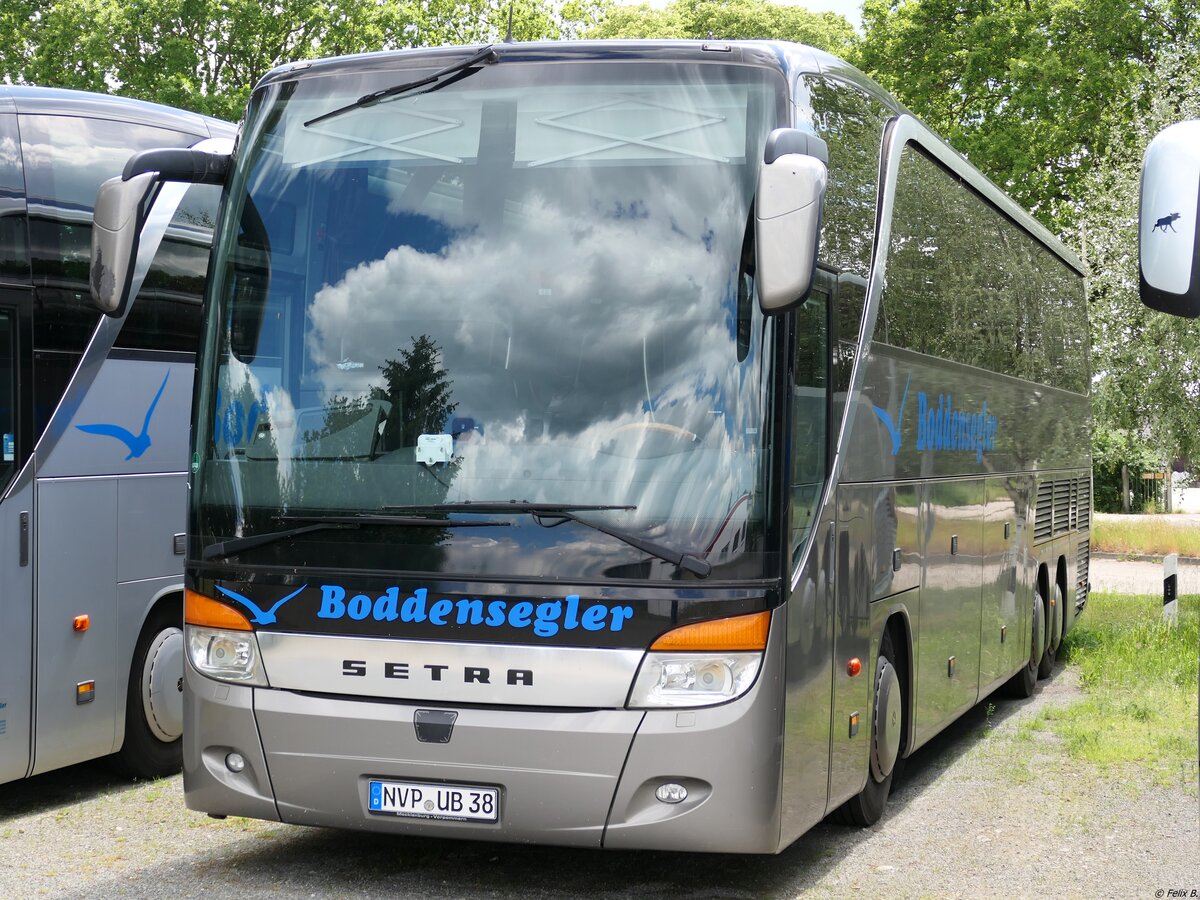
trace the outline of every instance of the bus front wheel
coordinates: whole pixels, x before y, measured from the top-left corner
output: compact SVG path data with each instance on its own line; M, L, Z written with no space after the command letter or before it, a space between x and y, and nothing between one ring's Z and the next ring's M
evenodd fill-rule
M147 778L159 778L179 771L182 763L182 684L184 653L181 610L177 604L168 603L156 609L143 627L135 648L127 689L124 743L115 760L117 767L128 775Z
M877 659L871 733L870 763L865 786L860 793L845 803L837 812L836 818L844 823L865 827L872 825L882 817L901 759L903 728L903 685L900 672L895 663L897 658L893 645L890 631L884 631Z

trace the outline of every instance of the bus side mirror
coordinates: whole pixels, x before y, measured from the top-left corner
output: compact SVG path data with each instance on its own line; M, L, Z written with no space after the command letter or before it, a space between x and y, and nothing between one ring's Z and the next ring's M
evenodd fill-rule
M760 307L765 315L781 312L806 299L812 287L819 242L823 201L828 176L826 143L809 129L776 129L768 137L765 147L764 162L759 171L755 203L756 271Z
M1176 315L1194 318L1200 315L1200 230L1196 227L1200 209L1200 121L1189 121L1170 126L1153 139L1145 154L1141 188L1139 216L1139 279L1142 302L1151 308Z
M155 173L143 173L128 181L116 177L103 182L98 191L93 216L91 260L89 281L93 302L107 316L121 316L127 301L138 249L140 234L149 200L157 185Z
M156 187L162 182L223 184L231 157L229 152L216 152L195 148L166 148L142 151L132 156L125 166L122 176L105 181L99 188L93 214L92 243L89 282L94 304L106 315L120 318L128 301L138 254L142 229L147 219ZM209 139L197 146L225 147L229 141Z

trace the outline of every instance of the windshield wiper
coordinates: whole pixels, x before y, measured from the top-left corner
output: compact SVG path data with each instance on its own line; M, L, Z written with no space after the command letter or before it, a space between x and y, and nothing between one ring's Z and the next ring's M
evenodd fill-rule
M626 531L580 518L573 513L582 511L635 510L637 506L625 505L556 504L513 501L468 501L449 503L383 507L387 509L438 512L466 512L487 513L520 512L529 514L542 527L554 527L568 520L603 533L659 559L673 564L702 578L711 574L711 564L695 554L676 550L654 541L638 537ZM542 519L555 520L548 524Z
M462 61L449 65L423 78L379 90L363 96L351 103L304 122L305 127L336 117L346 112L372 105L384 99L406 93L429 84L436 85L423 93L427 93L452 83L467 75L466 70L481 63L493 63L498 57L491 44ZM460 78L453 78L441 83L441 79L458 74Z
M216 542L203 548L200 558L207 560L225 557L246 550L316 531L357 529L367 525L424 527L479 527L512 525L507 521L483 522L463 522L440 518L362 514L346 516L284 516L279 519L283 522L302 522L307 524L271 532Z

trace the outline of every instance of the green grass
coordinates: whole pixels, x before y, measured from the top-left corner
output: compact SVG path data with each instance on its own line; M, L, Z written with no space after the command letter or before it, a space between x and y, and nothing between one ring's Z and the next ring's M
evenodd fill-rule
M1130 515L1117 518L1096 519L1092 525L1091 538L1092 550L1119 554L1161 556L1173 553L1191 557L1200 557L1200 529L1193 523L1185 520L1173 521L1172 516L1151 516L1147 517Z
M1198 649L1200 645L1200 596L1181 597L1178 627L1170 628L1162 622L1161 599L1096 593L1090 596L1086 612L1066 638L1062 655L1078 669L1086 699L1063 709L1043 712L1046 723L1063 740L1070 755L1108 770L1134 765L1148 772L1155 782L1165 785L1182 785L1195 791L1198 752L1197 741Z

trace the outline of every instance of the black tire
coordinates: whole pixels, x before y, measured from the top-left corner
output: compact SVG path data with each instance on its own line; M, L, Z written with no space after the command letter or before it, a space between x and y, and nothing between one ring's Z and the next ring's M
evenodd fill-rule
M1062 638L1064 621L1063 617L1064 599L1059 583L1055 582L1051 590L1051 601L1045 605L1046 617L1046 646L1038 667L1038 677L1042 679L1047 678L1052 674L1056 661L1056 654Z
M868 827L876 823L882 816L893 784L902 768L904 747L903 730L905 719L903 712L904 674L895 664L896 655L892 644L890 632L885 630L878 653L872 699L871 758L865 786L861 792L835 811L833 819L843 824Z
M1040 590L1035 592L1031 610L1031 619L1029 655L1024 666L1005 685L1005 694L1020 699L1025 699L1031 696L1035 690L1043 654L1044 640L1044 607Z
M131 664L127 688L124 743L112 761L119 772L132 777L159 778L179 772L182 765L182 716L181 697L173 696L171 692L182 692L183 660L182 609L178 603L165 603L156 608L144 626L137 642Z

